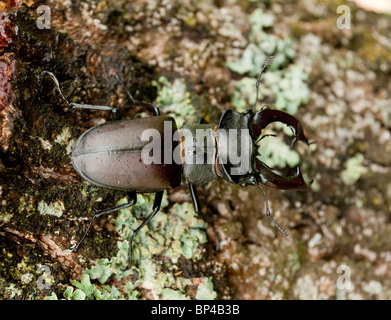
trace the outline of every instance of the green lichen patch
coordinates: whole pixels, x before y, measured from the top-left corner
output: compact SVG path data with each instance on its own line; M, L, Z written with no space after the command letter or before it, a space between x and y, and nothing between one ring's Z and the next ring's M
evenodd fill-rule
M64 204L61 200L56 201L56 202L48 204L44 201L40 201L38 204L38 206L37 210L38 210L40 214L45 215L51 215L59 218L60 217L61 217L65 209Z
M308 76L298 65L291 64L286 70L265 73L264 78L264 83L266 88L270 88L268 92L265 88L266 94L270 92L274 96L276 97L275 103L275 107L288 113L293 115L297 114L298 110L300 106L308 103L310 91L306 83Z
M194 114L195 110L191 102L191 98L186 86L184 79L176 79L172 84L165 76L161 76L158 81L153 81L152 84L158 88L158 95L156 101L158 105L164 113L173 116L176 120L178 126L181 127L185 120L185 117Z
M273 26L274 16L271 14L266 14L260 9L256 9L250 17L251 29L249 36L249 43L242 53L242 57L237 61L229 61L228 66L231 70L240 74L247 74L251 77L245 77L237 81L231 102L238 111L243 112L255 103L255 89L256 77L267 60L270 56L274 56L273 62L263 75L263 80L260 90L259 99L270 98L271 97L275 99L275 105L279 110L284 110L293 115L297 113L299 106L308 102L309 96L309 91L306 81L308 76L299 66L292 63L295 58L295 52L293 49L294 42L291 38L281 39L274 35L268 33L264 28Z
M202 282L198 287L196 298L198 300L212 300L216 299L216 293L213 289L213 283L211 278L204 278L203 277Z
M346 168L342 171L341 172L341 178L343 182L347 185L353 185L359 180L362 175L368 172L368 170L364 165L363 167L364 158L363 154L359 153L356 154L356 155L348 160L346 164Z
M244 112L254 104L256 97L256 76L267 60L271 56L275 57L273 62L268 68L264 74L258 97L260 101L266 99L275 101L274 108L285 111L294 116L301 105L308 103L310 91L306 83L308 76L298 65L292 63L295 57L295 52L293 48L294 43L292 39L281 39L267 32L267 28L272 27L275 21L273 14L265 13L259 7L250 15L251 30L249 34L249 43L244 50L240 59L234 62L228 61L228 68L240 74L249 74L236 82L231 101L232 105L240 112ZM283 168L287 166L294 167L300 163L300 155L295 151L290 149L283 141L280 136L263 139L259 148L260 160L272 167L278 167ZM281 131L281 127L276 126L277 133Z
M248 74L251 76L255 77L270 56L274 56L274 63L268 68L272 71L278 70L287 66L295 56L295 52L293 48L294 41L290 39L281 39L276 36L265 31L265 27L271 27L274 22L274 15L264 13L262 9L257 8L250 17L251 29L249 35L249 43L243 52L242 56L237 62L229 61L228 66L230 69L240 74Z
M300 163L300 155L296 151L291 149L282 139L278 137L271 136L267 137L260 142L258 150L259 154L258 158L263 162L272 167L284 168L288 166L292 168L296 166Z
M92 268L85 270L80 281L71 281L77 290L67 289L63 296L67 299L136 299L142 298L140 290L147 290L152 298L171 299L190 299L185 288L193 285L192 280L179 272L179 261L182 257L195 263L203 257L202 244L207 242L205 230L208 224L198 217L189 203L179 204L174 204L167 215L168 200L164 195L160 211L150 223L137 234L133 241L132 260L132 267L128 268L129 237L136 228L151 211L154 199L154 195L138 195L136 205L128 209L122 209L113 221L119 236L117 244L118 250L117 255L108 259L98 259ZM216 294L213 290L213 283L206 279L205 288L200 290L205 292L201 297L215 298ZM120 204L125 203L126 197L117 203Z
M64 127L60 134L56 136L54 142L55 142L61 145L65 145L66 149L66 153L69 155L71 154L72 148L75 141L75 139L72 139L72 136L69 127Z

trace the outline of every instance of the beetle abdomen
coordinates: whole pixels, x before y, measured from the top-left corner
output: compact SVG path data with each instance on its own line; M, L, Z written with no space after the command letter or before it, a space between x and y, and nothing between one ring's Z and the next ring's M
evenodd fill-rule
M164 164L164 152L174 153L177 149L178 141L173 141L173 135L177 128L174 118L164 116L145 118L112 122L94 127L82 134L75 143L72 153L72 164L79 175L96 186L118 190L142 192L155 192L174 188L180 185L181 179L181 165L174 162ZM154 136L154 139L158 138L154 145L154 152L161 153L160 160L149 164L143 162L142 153L143 149L150 141L142 141L142 133L149 129L154 130L158 137ZM173 144L168 148L164 148L168 140Z

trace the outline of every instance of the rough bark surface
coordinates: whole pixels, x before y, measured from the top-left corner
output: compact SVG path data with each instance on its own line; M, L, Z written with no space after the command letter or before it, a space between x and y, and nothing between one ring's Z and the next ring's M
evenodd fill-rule
M137 99L154 102L158 93L152 82L165 75L172 83L178 78L185 79L191 102L198 114L217 124L223 110L232 108L231 100L235 84L242 76L227 68L227 61L238 60L249 41L250 16L258 7L274 15L274 25L268 32L283 38L288 36L295 41L295 63L308 73L309 101L299 109L297 116L302 122L308 137L317 141L316 151L299 146L300 153L305 157L304 168L314 182L309 192L283 191L266 189L274 217L290 231L292 238L288 241L272 226L264 213L264 199L257 188L243 188L219 181L199 190L201 199L206 208L208 243L201 245L203 254L201 259L179 258L172 276L185 278L184 287L177 283L174 291L157 291L152 282L137 283L133 297L153 299L169 297L175 290L191 298L201 298L200 287L206 277L213 280L208 298L230 299L389 299L391 295L391 183L391 91L390 16L368 12L349 4L353 16L351 29L338 30L336 9L343 1L304 0L300 1L155 1L15 0L0 3L0 145L1 149L0 176L1 211L0 216L0 299L41 299L54 293L61 299L65 290L99 259L114 257L118 251L118 235L110 216L96 221L84 244L77 253L68 250L82 235L94 211L110 207L123 197L122 193L96 188L81 180L70 164L71 147L76 138L90 127L110 120L110 113L94 111L72 111L63 103L50 78L41 74L44 69L56 74L66 97L73 102L124 107L129 101L125 91L112 74L117 73ZM173 213L174 203L190 203L189 193L184 186L168 193L168 204L163 210L166 214ZM135 282L136 275L129 274L120 278L112 276L103 283L124 292L127 282ZM50 29L38 29L39 5L47 5L51 10ZM153 260L164 272L167 264L164 255L157 254ZM214 249L214 226L222 247L217 253ZM135 118L137 109L126 109L124 117ZM37 286L45 275L49 287ZM91 283L99 288L103 285L91 276ZM268 96L265 101L273 105L273 96ZM349 279L351 287L344 286Z

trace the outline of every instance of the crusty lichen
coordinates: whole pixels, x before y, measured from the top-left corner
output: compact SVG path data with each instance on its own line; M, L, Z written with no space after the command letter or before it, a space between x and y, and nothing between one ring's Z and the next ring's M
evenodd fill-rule
M81 281L72 281L72 284L84 293L84 295L78 291L68 288L63 297L69 299L114 299L123 298L130 299L141 298L140 290L148 290L151 298L160 299L177 299L181 298L190 299L186 292L186 287L193 285L192 279L183 276L177 264L181 256L194 262L199 261L203 255L202 243L206 243L207 239L205 231L207 223L197 217L190 203L175 204L166 212L168 205L167 196L163 197L161 209L154 219L136 235L133 242L132 267L128 269L129 236L137 227L142 222L142 218L149 214L153 205L154 195L137 195L137 204L130 208L121 210L116 218L112 220L120 238L117 243L118 249L117 255L109 259L98 259L93 267L84 271ZM209 298L217 297L213 289L213 284L210 280L206 280L200 292L207 290ZM198 293L198 298L205 298L206 293ZM99 284L91 284L91 280L96 280ZM126 203L125 197L118 204ZM113 279L115 279L115 284L110 284Z
M273 14L265 13L259 7L250 16L251 29L249 36L249 42L240 59L234 62L228 61L228 67L235 72L248 75L236 82L231 101L237 111L243 112L255 104L257 75L270 56L274 56L274 60L263 75L263 80L260 87L259 95L260 105L263 100L273 98L273 107L287 112L295 116L300 106L307 103L309 99L309 89L306 83L308 76L300 67L292 63L296 55L293 49L293 40L289 38L283 39L269 33L264 29L272 27L275 21ZM259 153L259 159L274 168L294 167L300 163L300 157L298 153L287 146L279 136L272 138L265 138L260 142ZM282 128L277 126L275 131L263 132L262 135L279 133Z

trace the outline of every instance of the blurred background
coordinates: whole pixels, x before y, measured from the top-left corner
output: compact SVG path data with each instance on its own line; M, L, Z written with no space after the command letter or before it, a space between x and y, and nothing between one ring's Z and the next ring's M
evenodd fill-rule
M150 1L102 0L0 1L0 91L1 129L0 298L5 299L244 299L391 299L391 96L391 6L389 1L257 0ZM289 130L280 125L269 126L263 134L276 134L261 140L258 157L272 168L289 176L299 164L310 187L308 191L283 191L265 187L273 217L292 237L285 239L266 217L264 197L258 188L246 188L219 181L198 188L205 215L195 216L186 184L166 194L160 213L134 241L134 267L124 271L127 260L128 237L152 207L153 197L139 195L137 206L98 220L77 253L68 250L82 235L93 212L127 201L122 193L94 188L76 175L70 163L71 148L77 137L91 126L110 121L110 113L68 110L49 79L41 75L44 69L57 74L66 97L73 102L124 107L129 102L124 89L111 75L116 72L138 99L157 103L163 113L174 116L179 127L191 117L201 117L216 124L225 110L232 109L242 112L254 103L256 76L269 56L275 56L274 62L263 75L258 105L284 110L300 120L311 145L297 144L293 150L289 148ZM127 118L140 116L133 108L124 113ZM221 245L215 250L217 238Z

